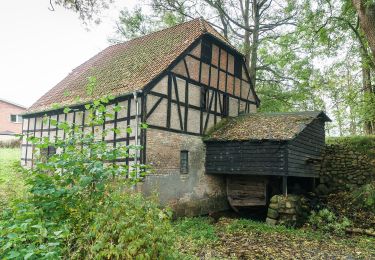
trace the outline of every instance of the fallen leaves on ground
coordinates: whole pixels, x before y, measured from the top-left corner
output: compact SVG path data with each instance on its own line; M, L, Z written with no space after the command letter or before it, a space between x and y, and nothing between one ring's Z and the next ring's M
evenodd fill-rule
M306 231L306 236L303 230L280 231L277 227L273 232L272 227L264 229L260 228L237 228L230 230L227 228L237 220L222 218L215 225L216 230L219 240L214 243L205 245L195 249L194 256L200 259L375 259L375 240L364 237L343 238L327 236L319 238L311 235L313 231ZM185 253L188 253L190 247L185 244ZM264 225L266 228L266 224L260 223L259 226Z
M362 228L366 229L375 227L375 214L369 210L362 208L358 207L353 201L350 196L352 195L347 191L343 191L338 193L329 195L327 199L327 206L337 214L341 218L345 216L350 219L353 223L354 227Z

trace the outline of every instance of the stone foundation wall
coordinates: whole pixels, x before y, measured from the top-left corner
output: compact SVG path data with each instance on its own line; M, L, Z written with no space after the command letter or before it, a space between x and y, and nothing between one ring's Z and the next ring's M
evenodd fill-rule
M280 224L290 226L295 226L303 222L309 210L308 206L306 206L305 200L303 196L293 195L286 195L288 196L280 195L276 195L271 198L270 203L268 210L266 222L269 224L274 225Z
M322 155L322 161L320 167L320 183L317 188L318 193L325 194L332 192L349 189L355 187L368 183L375 179L375 159L365 154L339 144L332 144L330 145L326 145Z

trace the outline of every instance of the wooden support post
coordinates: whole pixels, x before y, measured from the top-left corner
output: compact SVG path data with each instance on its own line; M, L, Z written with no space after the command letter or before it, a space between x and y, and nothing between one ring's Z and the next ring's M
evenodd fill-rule
M312 188L311 186L312 190L313 191L314 191L316 186L316 178L312 178Z
M284 196L287 196L288 191L287 190L287 176L283 176L282 187L282 191Z

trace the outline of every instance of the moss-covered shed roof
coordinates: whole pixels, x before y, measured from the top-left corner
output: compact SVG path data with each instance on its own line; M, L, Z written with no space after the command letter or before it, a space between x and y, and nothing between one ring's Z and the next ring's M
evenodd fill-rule
M28 109L27 113L31 113L49 110L51 110L53 104L58 104L62 106L68 106L88 102L98 97L105 95L121 96L141 89L168 68L169 65L203 34L209 34L221 41L229 45L230 43L210 25L205 21L201 19L195 19L188 22L122 43L111 46L101 52L75 69L66 77L38 100ZM92 95L87 93L88 77L95 77L97 84Z
M233 118L229 118L210 131L204 139L207 141L235 141L258 140L272 140L279 141L292 139L297 135L308 125L315 119L320 119L324 121L331 121L323 111L306 111L304 112L274 113L252 113Z

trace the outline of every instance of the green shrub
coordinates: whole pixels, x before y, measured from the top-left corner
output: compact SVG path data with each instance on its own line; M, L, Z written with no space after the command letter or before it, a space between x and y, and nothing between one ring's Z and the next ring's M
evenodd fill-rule
M51 221L46 221L43 212L29 203L18 203L13 209L4 211L0 217L0 255L1 259L55 259L62 255L64 250L64 242L67 238L69 233L69 229L67 225Z
M371 182L373 183L366 184L352 191L350 196L354 205L358 208L364 209L369 211L375 213L375 182Z
M116 159L129 157L129 147L124 145L108 146L104 138L108 131L119 133L120 129L107 129L101 136L96 136L92 133L85 133L79 126L65 122L58 122L53 119L46 117L43 122L64 131L65 138L50 138L29 137L28 141L36 147L34 156L37 160L35 166L27 172L27 182L30 192L25 200L14 204L13 208L7 210L0 216L0 258L11 259L55 259L65 255L76 248L69 248L75 244L67 242L75 241L79 242L84 232L88 230L92 232L98 225L108 238L100 240L95 240L92 248L86 253L89 255L94 252L104 252L114 257L120 252L120 248L114 251L113 247L127 245L126 254L130 256L141 255L145 257L161 256L168 251L168 245L165 250L161 244L167 243L168 239L160 234L168 230L168 219L163 211L158 210L154 204L144 201L137 196L133 196L134 202L128 197L112 199L112 194L116 192L121 188L137 183L145 173L145 168L141 165L135 165L128 175L128 166L112 163ZM107 113L105 104L109 102L109 98L104 98L84 107L88 112L89 126L103 125L105 118L112 118L113 114ZM49 156L45 151L51 147L60 152ZM156 241L147 236L148 232L153 232L161 239ZM65 108L63 113L69 113L71 109ZM117 106L113 109L118 112L122 108ZM122 221L122 216L127 216L127 219ZM132 149L141 149L133 145ZM122 232L117 234L115 229Z
M323 209L317 212L313 211L309 218L309 224L315 229L320 230L327 233L331 233L337 235L344 235L345 233L345 229L349 227L352 223L345 217L343 217L341 221L340 221L334 213L327 209Z
M113 194L108 199L98 210L92 223L81 234L77 235L77 239L72 241L73 247L70 257L76 259L89 259L96 258L101 259L105 258L112 259L132 259L136 257L142 259L164 259L170 257L176 256L174 245L175 237L170 223L171 213L169 210L161 210L155 202L149 199L145 199L139 194L118 194Z

